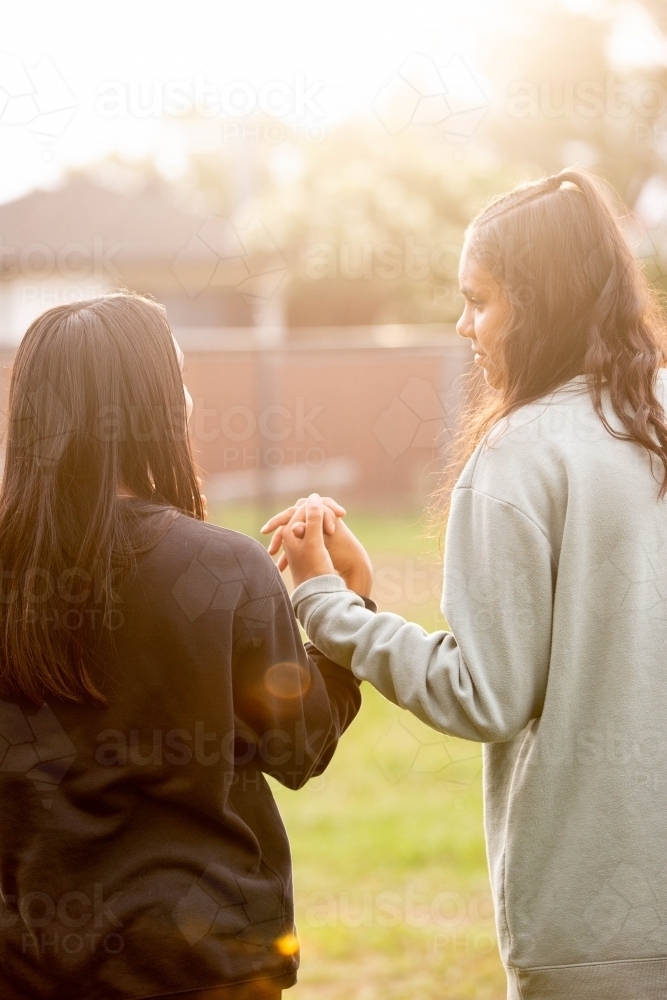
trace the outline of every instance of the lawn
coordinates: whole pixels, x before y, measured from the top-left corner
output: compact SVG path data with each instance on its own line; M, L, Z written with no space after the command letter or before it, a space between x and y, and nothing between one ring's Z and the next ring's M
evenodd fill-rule
M362 709L325 774L296 793L272 783L292 844L298 931L303 955L298 985L286 995L295 1000L504 1000L505 981L497 950L482 828L480 745L439 735L386 701L365 683ZM382 610L394 611L433 629L444 626L438 608L441 577L438 543L425 538L419 516L349 515L348 522L370 551L376 571L375 597ZM251 506L212 510L211 520L256 536L264 515Z

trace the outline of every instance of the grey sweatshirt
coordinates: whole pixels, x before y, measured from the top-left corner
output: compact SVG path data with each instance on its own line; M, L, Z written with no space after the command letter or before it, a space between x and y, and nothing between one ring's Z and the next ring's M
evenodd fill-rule
M595 413L582 375L496 424L471 456L455 487L446 534L443 613L452 631L428 632L392 613L373 614L336 574L310 579L295 590L292 599L300 621L316 647L437 731L484 743L485 833L501 954L507 970L509 1000L663 1000L667 995L667 501L657 501L662 466L638 445L612 437ZM667 373L663 368L657 380L658 398L666 399ZM622 427L603 395L606 417L616 430Z

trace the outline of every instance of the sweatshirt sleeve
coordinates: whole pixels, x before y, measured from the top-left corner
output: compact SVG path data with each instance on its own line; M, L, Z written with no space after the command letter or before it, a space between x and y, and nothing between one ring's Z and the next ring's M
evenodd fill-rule
M358 678L332 661L311 645L304 647L289 597L275 565L262 546L256 543L247 546L244 553L245 593L235 611L235 637L232 661L234 706L237 727L236 746L241 758L250 754L250 746L254 747L253 759L260 761L260 769L292 789L301 788L310 778L323 772L332 758L340 737L358 712L361 702ZM247 590L252 586L252 600L247 601Z
M535 522L515 506L467 486L454 490L446 537L443 612L451 630L428 633L420 626L391 613L372 614L338 576L328 575L305 581L291 595L297 615L310 639L331 659L350 668L358 678L371 682L384 696L442 733L482 742L508 741L541 713L549 668L553 596L556 568L549 541Z

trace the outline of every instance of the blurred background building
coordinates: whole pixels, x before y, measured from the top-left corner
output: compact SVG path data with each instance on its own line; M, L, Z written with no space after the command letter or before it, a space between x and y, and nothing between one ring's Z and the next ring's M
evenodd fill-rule
M122 27L145 15L121 3L119 24L103 19L111 43L98 45L99 67L68 35L57 16L15 29L15 52L0 54L0 133L6 167L0 182L0 342L7 375L14 350L31 319L52 305L123 287L150 294L163 303L187 359L186 381L194 398L193 441L211 499L273 498L315 488L374 503L411 504L430 490L454 426L470 354L453 330L461 305L456 274L466 224L487 199L520 181L572 165L592 168L618 192L628 237L655 284L667 288L667 10L663 0L545 0L540 5L519 0L477 1L463 12L446 3L411 15L406 5L394 5L386 18L348 10L349 24L365 17L363 38L377 33L378 46L361 54L357 35L344 36L345 17L330 18L331 39L315 31L303 6L290 34L275 20L280 45L271 47L271 25L257 36L257 49L237 47L244 15L200 3L208 19L197 45L178 55L128 48L122 60L111 42ZM158 34L175 43L180 29L166 16Z

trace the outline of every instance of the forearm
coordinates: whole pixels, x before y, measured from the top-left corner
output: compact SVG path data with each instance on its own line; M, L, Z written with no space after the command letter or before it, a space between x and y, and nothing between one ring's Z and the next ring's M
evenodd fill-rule
M362 599L347 589L339 578L329 575L308 581L296 589L292 597L297 615L309 636L329 658L351 669L358 678L369 681L389 700L412 713L436 730L467 739L483 742L507 738L508 720L497 708L495 699L483 683L479 685L464 660L453 635L443 630L429 634L417 624L408 622L397 615L386 613L375 614L366 608Z
M321 774L327 767L336 749L338 741L357 715L361 706L360 680L349 670L332 661L317 649L308 641L305 646L309 656L316 664L325 684L329 699L332 723L327 738L323 744L317 760L313 762L310 773L311 777Z

